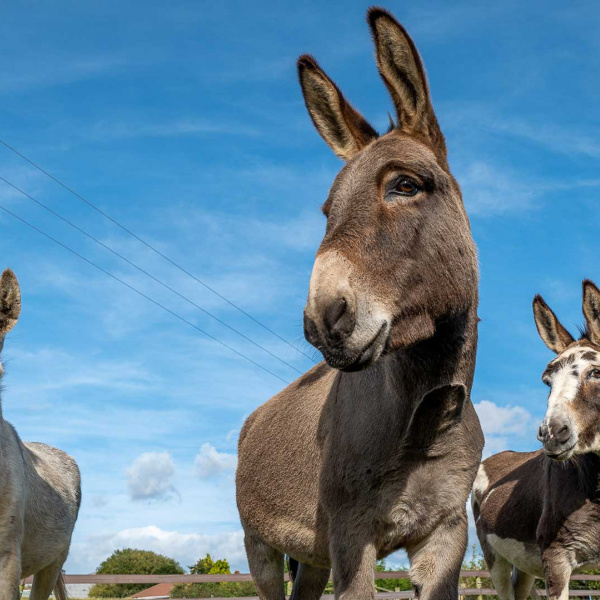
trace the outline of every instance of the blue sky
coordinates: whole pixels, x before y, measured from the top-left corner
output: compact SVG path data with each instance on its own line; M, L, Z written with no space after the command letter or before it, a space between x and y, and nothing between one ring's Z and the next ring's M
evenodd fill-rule
M375 68L363 3L199 2L59 2L4 7L0 33L0 137L310 355L317 357L302 338L302 312L314 255L325 228L319 209L341 164L313 130L296 81L295 58L310 51L375 127L385 130L391 103ZM84 500L67 571L90 572L114 548L132 545L164 552L188 564L208 551L246 570L233 486L237 434L245 416L284 385L9 217L0 213L0 265L14 268L23 290L23 317L5 345L4 413L25 440L45 441L69 451L83 471ZM420 2L387 4L413 35L427 66L435 108L448 143L451 167L462 187L481 261L480 345L473 395L488 438L487 451L536 448L535 427L545 408L546 391L539 377L551 354L537 337L531 313L532 296L541 292L571 331L581 322L581 279L600 279L598 264L600 125L600 15L595 2ZM312 363L177 270L6 149L0 146L0 174L302 371ZM0 182L0 203L288 381L296 373L193 308Z

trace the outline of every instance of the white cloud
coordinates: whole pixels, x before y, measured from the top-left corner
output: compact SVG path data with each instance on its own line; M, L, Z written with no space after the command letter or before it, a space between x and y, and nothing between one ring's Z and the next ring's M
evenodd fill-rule
M523 407L518 405L510 406L502 406L488 400L484 400L474 405L479 417L485 437L484 457L503 451L514 445L517 438L530 438L535 435L535 418Z
M176 491L172 484L175 471L175 463L170 453L166 452L149 452L141 454L127 471L127 486L131 499L135 501L142 500L165 500L171 497Z
M236 468L237 462L237 456L234 454L219 452L211 443L206 443L202 445L199 453L195 456L195 466L197 475L202 478L208 478L219 474L227 470L232 470Z
M208 552L215 558L226 558L234 569L247 570L242 530L218 533L212 535L164 530L154 525L89 536L85 541L73 543L69 565L70 572L74 572L78 565L97 565L117 549L130 548L149 550L174 558L184 567L194 563Z
M483 430L485 435L523 435L529 433L533 422L533 417L526 409L521 406L501 406L489 400L484 400L475 404L475 408L479 416Z

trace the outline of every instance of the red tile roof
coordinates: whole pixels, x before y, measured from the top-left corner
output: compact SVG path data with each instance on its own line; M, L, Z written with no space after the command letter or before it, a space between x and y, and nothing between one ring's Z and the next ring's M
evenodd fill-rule
M174 585L170 583L160 583L149 588L141 591L129 597L130 598L144 598L160 596L169 596L172 589Z

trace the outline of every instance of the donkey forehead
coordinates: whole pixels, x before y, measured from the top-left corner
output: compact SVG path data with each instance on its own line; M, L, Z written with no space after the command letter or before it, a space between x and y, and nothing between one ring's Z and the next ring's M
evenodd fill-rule
M596 364L600 363L600 349L587 341L583 341L572 345L563 352L555 359L548 364L545 374L551 376L559 372L569 371L574 376L578 376L585 367L591 364Z
M439 165L433 152L429 147L408 135L393 131L375 140L356 156L346 163L338 175L331 189L329 200L339 197L346 197L379 183L378 179L386 168L400 170L405 169L417 176L439 183L447 179L447 175Z

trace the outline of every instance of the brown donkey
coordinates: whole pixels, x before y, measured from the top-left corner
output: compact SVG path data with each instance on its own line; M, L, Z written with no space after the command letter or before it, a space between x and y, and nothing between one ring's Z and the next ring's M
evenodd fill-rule
M470 397L477 340L478 278L476 252L459 187L448 168L445 143L432 107L423 65L411 38L388 12L374 7L367 15L374 38L378 68L394 102L399 123L381 138L344 97L311 56L301 56L297 66L307 108L318 132L338 156L346 160L322 209L327 217L326 234L316 256L304 318L306 339L323 353L325 360L258 409L248 419L240 435L237 496L250 568L261 599L283 600L284 552L300 562L292 594L293 599L320 598L332 567L337 598L373 598L375 560L406 547L411 563L411 578L420 598L456 599L459 572L467 541L466 501L480 460L484 439Z
M534 301L534 312L537 328L545 344L558 355L548 365L541 379L550 387L547 412L537 434L544 448L536 452L505 452L492 456L482 463L475 482L472 500L478 535L500 600L525 600L532 589L534 577L545 577L549 596L553 600L567 600L569 594L568 585L571 573L584 568L598 568L600 560L600 291L592 282L585 281L583 285L583 309L586 320L586 330L580 341L575 341L539 295ZM511 575L514 567L516 571L514 581Z

